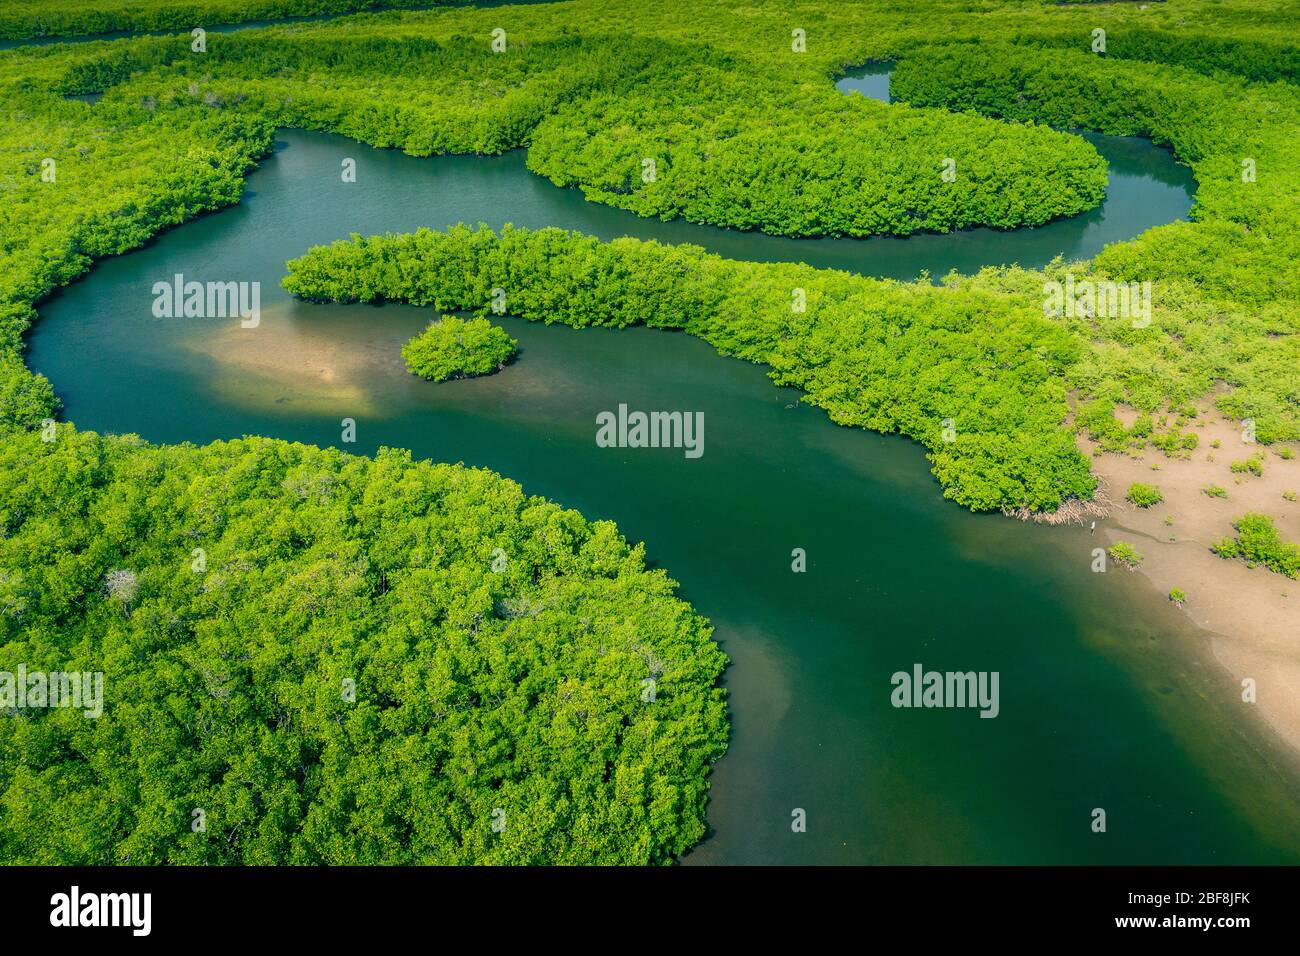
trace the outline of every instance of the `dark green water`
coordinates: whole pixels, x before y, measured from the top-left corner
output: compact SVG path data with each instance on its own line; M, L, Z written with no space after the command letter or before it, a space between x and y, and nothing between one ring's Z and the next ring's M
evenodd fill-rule
M1300 861L1300 776L1237 701L1235 685L1210 661L1203 637L1136 575L1089 573L1092 539L1084 529L1050 529L967 513L943 501L919 448L908 441L841 428L767 380L764 369L722 357L689 336L643 329L581 331L501 320L522 345L519 361L495 377L433 385L406 374L398 348L433 316L414 307L324 306L295 302L278 289L285 259L344 235L480 220L689 241L751 260L792 258L895 275L1016 258L1035 263L1109 236L1115 240L1187 211L1186 180L1166 155L1137 142L1106 143L1116 168L1113 199L1083 233L1046 229L872 242L801 242L646 220L591 204L525 173L520 157L416 159L320 134L284 132L281 147L252 177L243 203L167 233L148 248L104 262L43 306L30 340L29 364L51 378L79 427L196 443L252 433L338 445L342 417L357 419L359 454L400 445L420 456L489 467L594 518L611 518L681 583L683 596L711 619L730 659L733 744L714 774L709 819L716 832L686 860L713 863L1227 863ZM596 414L619 406L705 413L705 453L691 461L678 450L604 450L594 444ZM242 330L235 320L153 318L151 286L177 273L192 279L262 282L262 325ZM985 720L972 710L894 709L890 676L919 662L936 670L999 671L1001 714ZM344 156L358 159L359 183L339 182ZM1108 832L1090 832L1091 810L1107 811ZM807 549L808 571L791 573L793 548ZM807 833L790 830L795 807L807 812Z

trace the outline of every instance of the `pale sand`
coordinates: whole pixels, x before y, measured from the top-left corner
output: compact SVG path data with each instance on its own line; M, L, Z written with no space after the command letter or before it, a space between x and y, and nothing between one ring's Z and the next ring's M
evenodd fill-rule
M1213 634L1211 645L1226 672L1224 692L1240 702L1244 677L1256 680L1258 713L1290 747L1300 752L1300 583L1262 567L1248 568L1243 560L1223 560L1209 550L1211 543L1233 533L1232 521L1250 510L1270 515L1284 540L1300 542L1300 504L1283 499L1283 491L1300 491L1300 452L1289 462L1277 456L1282 447L1245 444L1240 423L1227 420L1205 400L1199 418L1184 427L1201 437L1189 460L1177 460L1151 448L1135 455L1103 454L1091 460L1114 507L1109 517L1097 521L1098 545L1108 547L1121 539L1131 542L1145 557L1137 572L1147 576L1165 601L1171 588L1179 587L1188 595L1183 610L1196 624ZM1146 510L1132 506L1123 497L1134 481L1158 486L1166 500ZM1229 464L1263 451L1264 477L1232 474ZM1214 483L1228 490L1228 499L1211 498L1200 490ZM1081 437L1079 447L1091 456L1093 444ZM1217 438L1221 448L1210 447Z
M399 343L374 342L356 338L340 341L336 330L288 320L286 306L263 309L259 327L244 330L236 323L228 323L218 331L195 336L185 343L187 348L208 358L221 372L211 380L211 389L230 404L253 412L275 409L280 413L308 417L333 417L342 408L353 416L379 417L382 411L370 386L375 365L387 364L404 370Z

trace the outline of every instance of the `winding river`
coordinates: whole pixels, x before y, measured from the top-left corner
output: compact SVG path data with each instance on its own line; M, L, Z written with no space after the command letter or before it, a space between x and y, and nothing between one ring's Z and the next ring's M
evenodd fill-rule
M682 596L711 619L728 655L733 731L730 751L713 772L709 836L686 863L1300 863L1300 778L1288 754L1237 702L1236 688L1210 656L1207 640L1138 575L1089 573L1092 539L1085 528L1052 529L964 511L943 500L918 445L840 426L769 381L761 367L722 357L688 335L643 329L578 331L502 319L521 346L519 361L495 377L433 385L406 373L398 348L433 317L423 308L311 305L290 299L278 286L286 259L351 232L401 231L462 221L565 226L608 238L623 235L700 244L725 255L756 260L793 260L903 278L1006 261L1038 266L1055 255L1081 256L1189 211L1193 182L1170 155L1142 141L1090 136L1112 163L1110 198L1094 213L1038 229L875 240L790 240L645 219L587 202L526 172L522 155L417 159L324 134L282 130L275 153L252 174L242 203L166 233L145 249L105 261L47 302L29 338L28 363L51 378L78 426L166 442L203 442L253 433L338 446L342 417L356 418L358 454L386 445L409 447L416 456L488 467L589 516L612 519L680 582ZM197 280L260 280L263 318L255 331L231 321L154 319L151 286L178 273ZM678 450L605 450L594 445L596 414L619 406L704 412L705 455L689 460ZM937 669L999 672L1000 715L986 720L970 709L894 709L890 675L918 664ZM864 73L840 81L880 96L886 80ZM358 182L339 180L344 157L357 159ZM1093 808L1106 809L1107 832L1092 832ZM806 573L790 570L795 547L808 553ZM795 810L806 813L806 832L791 828Z

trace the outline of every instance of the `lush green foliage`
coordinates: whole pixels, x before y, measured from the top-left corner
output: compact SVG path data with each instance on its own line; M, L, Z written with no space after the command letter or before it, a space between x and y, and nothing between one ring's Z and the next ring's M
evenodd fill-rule
M100 0L10 0L0 14L0 38L23 38L84 35L133 30L189 29L198 27L286 17L315 16L373 9L407 7L431 7L457 2L461 0L421 0L202 0L122 0L115 2Z
M1272 518L1266 515L1252 512L1244 515L1233 524L1237 532L1236 537L1225 537L1211 546L1211 550L1225 559L1241 558L1251 566L1261 564L1273 571L1294 578L1300 575L1300 544L1283 541L1276 529Z
M1191 439L1154 421L1160 411L1211 394L1228 415L1254 418L1261 443L1300 438L1300 234L1299 93L1300 68L1291 0L1064 7L1006 2L852 3L658 4L581 0L570 4L368 17L210 38L201 57L179 36L0 52L0 427L30 427L57 410L51 385L22 366L21 339L40 300L105 256L120 253L199 213L238 201L245 171L269 148L275 124L330 130L421 155L530 147L531 168L633 211L802 235L1035 222L1094 204L1100 168L1091 149L1040 126L1005 126L939 109L1156 137L1192 166L1200 184L1196 217L1108 249L1093 263L989 271L933 290L789 266L753 266L644 243L596 243L551 233L374 240L307 256L290 279L321 297L399 296L479 309L498 280L511 285L511 309L543 321L684 328L802 388L838 422L911 435L926 445L945 493L968 506L1050 508L1093 487L1063 428L1070 388L1081 397L1080 423L1117 447L1149 441L1177 454ZM35 862L494 860L665 860L700 837L705 768L725 740L716 651L703 625L609 528L541 504L483 473L412 464L391 452L372 462L257 440L200 448L158 449L61 430L53 446L14 432L0 437L0 574L6 659L106 670L111 709L97 722L64 711L0 721L0 857ZM168 0L59 0L8 6L0 21L25 32L194 25ZM1158 283L1153 324L1042 316L1042 286L1066 271ZM875 58L900 59L893 90L915 109L835 95L828 80L841 67ZM317 12L335 0L213 0L205 19ZM527 556L501 575L483 572L484 555L502 535ZM399 282L373 272L372 255L415 256L421 270ZM658 666L672 682L648 708L627 683ZM1289 556L1252 520L1232 548ZM106 575L125 569L137 575L133 602L105 594ZM344 674L357 675L358 701L345 711L335 689ZM1127 430L1110 413L1121 401L1147 414ZM210 839L188 832L194 807L207 809ZM1105 59L1086 54L1096 26L1109 34ZM508 27L508 53L490 53L489 33ZM187 571L193 547L208 550L208 572ZM490 811L507 808L506 833L491 835ZM807 53L791 50L791 28L807 29ZM958 161L954 184L936 175L944 157ZM57 160L57 183L41 181L43 159ZM94 107L59 94L105 92ZM807 313L790 310L793 289L806 290ZM644 158L657 160L654 183L639 180ZM1245 158L1256 161L1258 181L1242 181Z
M1175 587L1170 590L1168 595L1171 602L1180 607L1187 601L1187 595L1181 588Z
M85 271L94 259L120 253L144 243L161 229L238 200L243 188L243 177L257 156L269 149L274 128L252 116L222 113L199 105L160 112L134 104L102 103L92 107L51 94L28 91L18 96L0 95L0 133L13 165L0 178L4 201L0 203L0 423L32 426L58 409L50 383L24 369L20 358L21 336L35 315L32 304ZM46 159L53 161L53 183L41 179Z
M1115 427L1096 427L1118 401L1149 413L1205 396L1221 381L1234 387L1215 398L1218 407L1234 417L1254 419L1259 441L1300 440L1300 269L1300 170L1292 159L1293 143L1300 138L1300 89L1277 84L1262 86L1222 75L1209 77L1178 67L1071 52L996 45L957 45L923 51L901 63L893 79L895 94L914 102L1129 135L1146 135L1168 144L1195 170L1199 184L1194 223L1178 223L1151 230L1135 241L1109 247L1090 266L1061 264L1042 273L993 269L982 279L1041 301L1043 278L1059 279L1066 270L1094 279L1153 283L1153 319L1148 328L1136 328L1126 317L1065 319L1091 346L1072 378L1082 391L1102 404L1087 425L1094 435L1109 430L1112 442L1128 443Z
M49 236L30 263L0 263L24 290L0 300L0 324L12 341L29 322L32 302L83 269L89 258L136 245L145 234L238 196L237 170L263 151L268 123L327 129L416 153L502 150L534 141L530 163L644 213L669 213L793 233L911 227L932 213L962 223L984 199L938 204L939 179L925 149L945 158L966 130L993 137L1008 162L1049 131L1004 126L842 97L825 82L828 71L872 57L899 57L894 95L925 106L962 108L1022 120L1151 133L1192 163L1202 184L1197 223L1172 226L1109 250L1098 261L1107 273L1160 280L1156 323L1137 331L1122 321L1062 320L1087 345L1069 383L1107 409L1121 400L1148 411L1205 395L1219 381L1233 386L1215 400L1230 415L1255 418L1261 442L1300 437L1295 270L1298 181L1287 145L1300 133L1296 90L1237 80L1299 76L1284 2L1254 3L1248 17L1215 5L1199 5L1195 24L1163 11L1110 6L1084 11L985 5L974 18L963 3L935 0L899 19L888 4L871 2L806 11L807 53L792 52L789 10L756 6L739 22L722 5L646 8L608 0L580 0L572 5L374 15L339 22L211 36L207 54L192 55L185 36L29 50L0 55L0 78L10 113L0 133L23 152L26 174L11 182L12 237L26 246L34 228ZM870 210L852 195L864 157L902 131L917 154L889 171L894 186ZM49 389L11 362L0 364L0 411L28 423L50 410ZM110 185L86 194L40 188L33 163L76 142L81 181ZM1025 167L984 197L993 203L1023 197L1022 221L1034 221L1047 180ZM1004 269L965 281L1040 302L1043 273ZM588 122L583 109L630 121L588 142L565 137ZM638 175L647 149L660 158L655 183L615 184ZM94 108L40 92L109 92ZM82 207L112 209L126 222L91 217L96 241L89 242ZM1108 29L1108 57L1086 55L1091 29ZM488 34L501 23L510 29L507 53L492 54ZM196 158L223 156L216 169L191 166L172 182L167 173ZM1239 182L1243 155L1258 161L1259 183ZM699 132L724 114L713 144ZM892 203L903 194L922 203L901 209ZM53 133L32 138L32 123Z
M589 522L485 471L411 461L407 451L382 451L374 460L266 439L159 448L60 427L53 443L31 432L0 442L0 670L97 671L104 673L104 715L87 720L80 711L26 709L0 719L0 858L11 863L663 863L702 838L708 767L726 747L725 693L714 685L725 662L706 622L672 594L675 585L607 522ZM206 832L190 830L195 808L204 810ZM493 830L496 809L504 810L504 832Z
M178 40L142 45L82 68L74 85L80 90L130 80L131 93L167 104L204 100L251 109L284 125L333 129L380 146L396 146L419 156L437 152L496 152L527 144L529 166L561 185L581 187L589 198L646 214L793 235L907 233L983 224L1000 227L1036 224L1094 207L1104 195L1105 165L1090 143L1043 127L1002 123L935 110L895 107L843 95L821 82L792 89L785 73L699 48L655 39L558 37L524 42L502 54L493 53L487 37L417 38L359 34L342 38L326 27L289 33L252 33L211 37L207 54L195 56ZM382 106L373 102L376 83L389 94ZM956 165L953 182L942 176L948 158Z
M490 374L504 367L516 353L517 343L503 330L483 318L462 319L456 316L444 316L403 346L402 354L411 373L436 382L454 378Z
M985 225L1003 227L1038 224L1093 207L1105 196L1105 163L1087 142L1038 126L993 125L975 116L887 105L859 97L847 97L822 84L796 89L755 69L715 56L691 65L656 58L654 69L611 92L569 101L531 135L528 166L562 186L580 185L586 197L644 214L796 236L897 234ZM944 164L951 162L950 182L944 175Z
M800 388L838 423L909 435L926 446L944 494L973 509L1054 509L1067 497L1089 497L1095 487L1086 462L1061 424L1067 412L1063 372L1075 345L1040 314L990 293L957 296L925 284L900 284L798 265L733 262L691 246L670 247L626 238L608 243L556 229L492 231L461 226L441 233L429 231L340 241L290 262L284 287L304 298L341 301L403 301L445 309L487 309L493 287L504 288L509 312L527 319L583 327L595 325L681 328L706 340L723 353L770 365L775 382ZM794 310L800 292L807 311Z
M1143 508L1151 507L1163 501L1163 495L1157 486L1143 483L1133 483L1129 488L1125 496L1128 501L1138 507Z
M1144 560L1144 556L1130 543L1125 541L1120 541L1107 550L1111 559L1130 570L1134 569Z

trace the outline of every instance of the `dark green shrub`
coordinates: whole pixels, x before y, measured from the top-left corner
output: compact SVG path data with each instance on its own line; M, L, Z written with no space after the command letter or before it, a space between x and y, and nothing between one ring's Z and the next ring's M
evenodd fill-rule
M457 378L491 374L505 367L516 353L518 343L503 330L482 318L463 319L455 316L446 316L429 324L426 329L403 346L401 352L411 373L436 382Z

